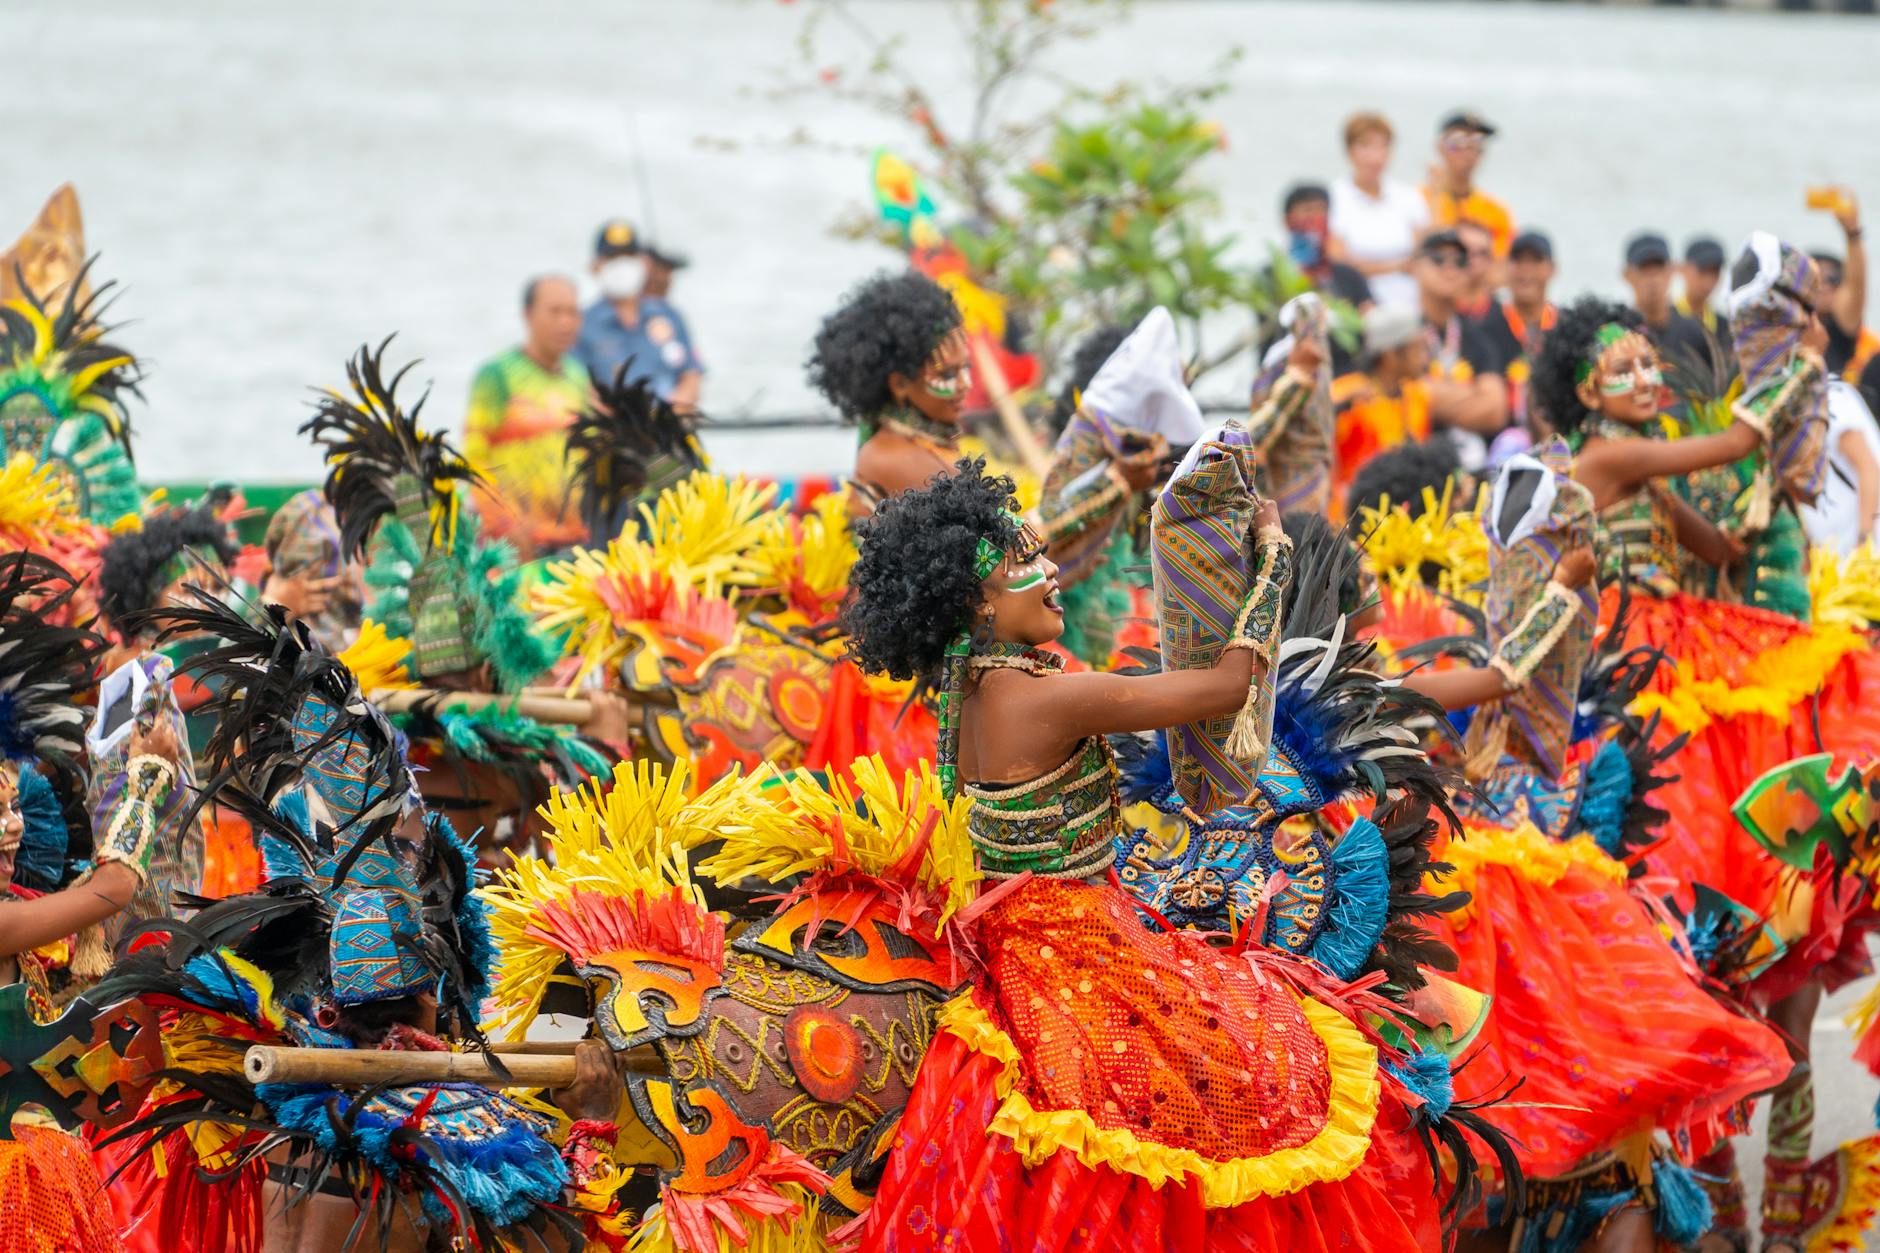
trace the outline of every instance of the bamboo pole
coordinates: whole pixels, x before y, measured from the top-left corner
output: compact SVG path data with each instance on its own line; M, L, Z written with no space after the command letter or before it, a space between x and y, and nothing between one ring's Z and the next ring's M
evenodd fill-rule
M1003 372L988 346L980 338L971 340L976 369L983 380L1000 418L1004 431L1029 472L1042 480L1051 468L1051 460L1040 444L1013 396Z
M407 712L426 702L435 702L438 708L458 707L468 712L476 712L494 706L510 708L537 721L581 726L591 719L593 709L589 700L531 691L516 695L449 691L429 688L408 689L376 689L366 694L368 699L386 713Z
M418 1084L458 1081L493 1087L562 1088L573 1083L576 1076L575 1041L504 1046L498 1053L510 1077L500 1077L481 1053L253 1046L245 1053L244 1072L251 1083L314 1083L363 1087L379 1084ZM628 1071L664 1073L651 1050L634 1050L622 1058Z

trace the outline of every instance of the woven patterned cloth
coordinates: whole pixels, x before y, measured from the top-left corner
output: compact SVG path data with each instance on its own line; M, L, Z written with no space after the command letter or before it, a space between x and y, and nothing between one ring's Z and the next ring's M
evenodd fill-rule
M1261 501L1254 487L1260 453L1251 434L1232 422L1198 444L1159 495L1152 514L1152 560L1164 667L1170 670L1214 667L1234 631L1236 619L1255 577L1250 544L1254 513ZM1230 754L1225 745L1237 719L1235 713L1171 729L1169 742L1172 775L1177 792L1191 808L1204 813L1247 801L1257 779L1269 734L1262 729L1259 749L1243 760Z
M1544 596L1556 562L1568 548L1593 544L1594 514L1591 492L1570 478L1571 454L1556 438L1507 463L1495 485L1484 529L1490 543L1490 573L1485 609L1491 646L1500 647ZM1518 734L1506 746L1553 778L1564 766L1581 676L1591 651L1598 611L1596 588L1579 588L1572 624L1548 649L1523 686L1503 701L1479 707L1471 722L1467 742L1471 760L1484 745ZM1533 492L1510 504L1509 498L1524 476L1546 475L1545 482L1525 484Z
M1801 349L1801 336L1809 321L1809 307L1819 308L1825 289L1819 269L1804 252L1759 233L1751 242L1759 273L1733 296L1731 318L1735 351L1745 388L1737 409L1758 417L1769 432L1768 457L1778 485L1800 503L1810 503L1818 494L1826 469L1827 381L1818 357Z

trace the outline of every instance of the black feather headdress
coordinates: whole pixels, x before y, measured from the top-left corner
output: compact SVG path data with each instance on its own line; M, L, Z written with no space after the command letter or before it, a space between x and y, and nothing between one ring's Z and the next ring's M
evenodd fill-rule
M94 255L66 285L63 298L54 309L33 292L17 264L14 272L22 295L19 300L0 303L0 374L9 369L31 368L42 374L58 374L78 384L73 388L90 400L86 408L103 418L111 436L129 457L131 433L126 400L140 394L141 369L134 355L106 339L113 328L103 325L100 318L111 302L115 282L107 282L87 294L87 277L96 260Z
M49 621L68 606L77 588L73 577L55 562L31 552L16 552L0 557L0 760L43 759L76 771L85 760L84 728L85 714L78 697L93 682L93 665L106 642L85 626L58 626Z
M299 430L322 446L328 470L323 490L339 521L343 551L351 558L361 557L376 525L385 515L421 504L429 515L430 527L413 533L448 547L455 520L457 485L477 481L473 468L442 434L423 430L417 421L429 392L406 411L396 396L397 387L417 363L412 361L386 379L383 358L393 336L388 336L375 349L363 345L346 365L351 396L332 390L320 391L314 414Z
M690 420L656 395L649 378L626 382L631 360L619 366L611 382L595 381L595 396L567 430L566 455L571 493L580 492L580 512L589 535L597 544L613 536L624 522L635 497L645 491L660 460L668 461L688 471L704 469L707 462Z

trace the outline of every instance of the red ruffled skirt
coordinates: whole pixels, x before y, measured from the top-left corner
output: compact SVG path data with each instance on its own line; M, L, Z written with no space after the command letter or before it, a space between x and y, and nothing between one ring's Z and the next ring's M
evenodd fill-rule
M1400 1105L1380 1088L1377 1053L1350 1020L1241 956L1221 952L1194 934L1149 932L1120 890L1071 882L1034 879L991 907L977 926L987 974L976 991L947 1005L898 1129L886 1173L861 1231L866 1249L1184 1249L1401 1252L1437 1247L1436 1197L1430 1167Z
M1839 626L1816 629L1774 612L1675 594L1663 597L1634 595L1626 646L1656 646L1673 664L1660 666L1638 709L1660 714L1663 741L1688 732L1690 742L1668 763L1677 780L1653 793L1655 803L1669 812L1664 839L1646 854L1652 875L1676 887L1681 905L1690 905L1689 885L1703 882L1766 917L1813 914L1793 948L1797 958L1775 967L1760 985L1762 996L1779 998L1814 974L1825 974L1831 986L1863 970L1864 926L1872 923L1826 902L1797 901L1779 863L1749 835L1731 813L1736 799L1764 773L1800 756L1829 751L1839 765L1880 756L1880 658L1867 635ZM1618 593L1607 588L1603 614L1609 622Z
M1557 1176L1636 1132L1701 1127L1745 1097L1773 1087L1792 1066L1780 1037L1766 1026L1727 1008L1697 983L1642 904L1623 883L1623 870L1585 837L1558 844L1530 826L1509 830L1470 824L1466 840L1451 842L1442 857L1458 867L1457 879L1444 885L1469 890L1473 899L1462 913L1433 916L1425 925L1456 950L1461 964L1453 979L1492 998L1488 1016L1456 1077L1457 1098L1475 1102L1521 1085L1489 1115L1515 1144L1524 1172L1537 1179Z

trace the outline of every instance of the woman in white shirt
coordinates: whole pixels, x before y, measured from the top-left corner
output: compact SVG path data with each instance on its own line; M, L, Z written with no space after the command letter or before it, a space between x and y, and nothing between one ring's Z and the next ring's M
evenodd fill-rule
M1385 178L1394 135L1388 121L1375 111L1353 114L1345 123L1345 144L1353 172L1331 185L1329 230L1333 239L1327 254L1361 271L1368 279L1378 304L1415 307L1418 301L1417 286L1408 269L1417 244L1429 225L1428 207L1417 189Z

